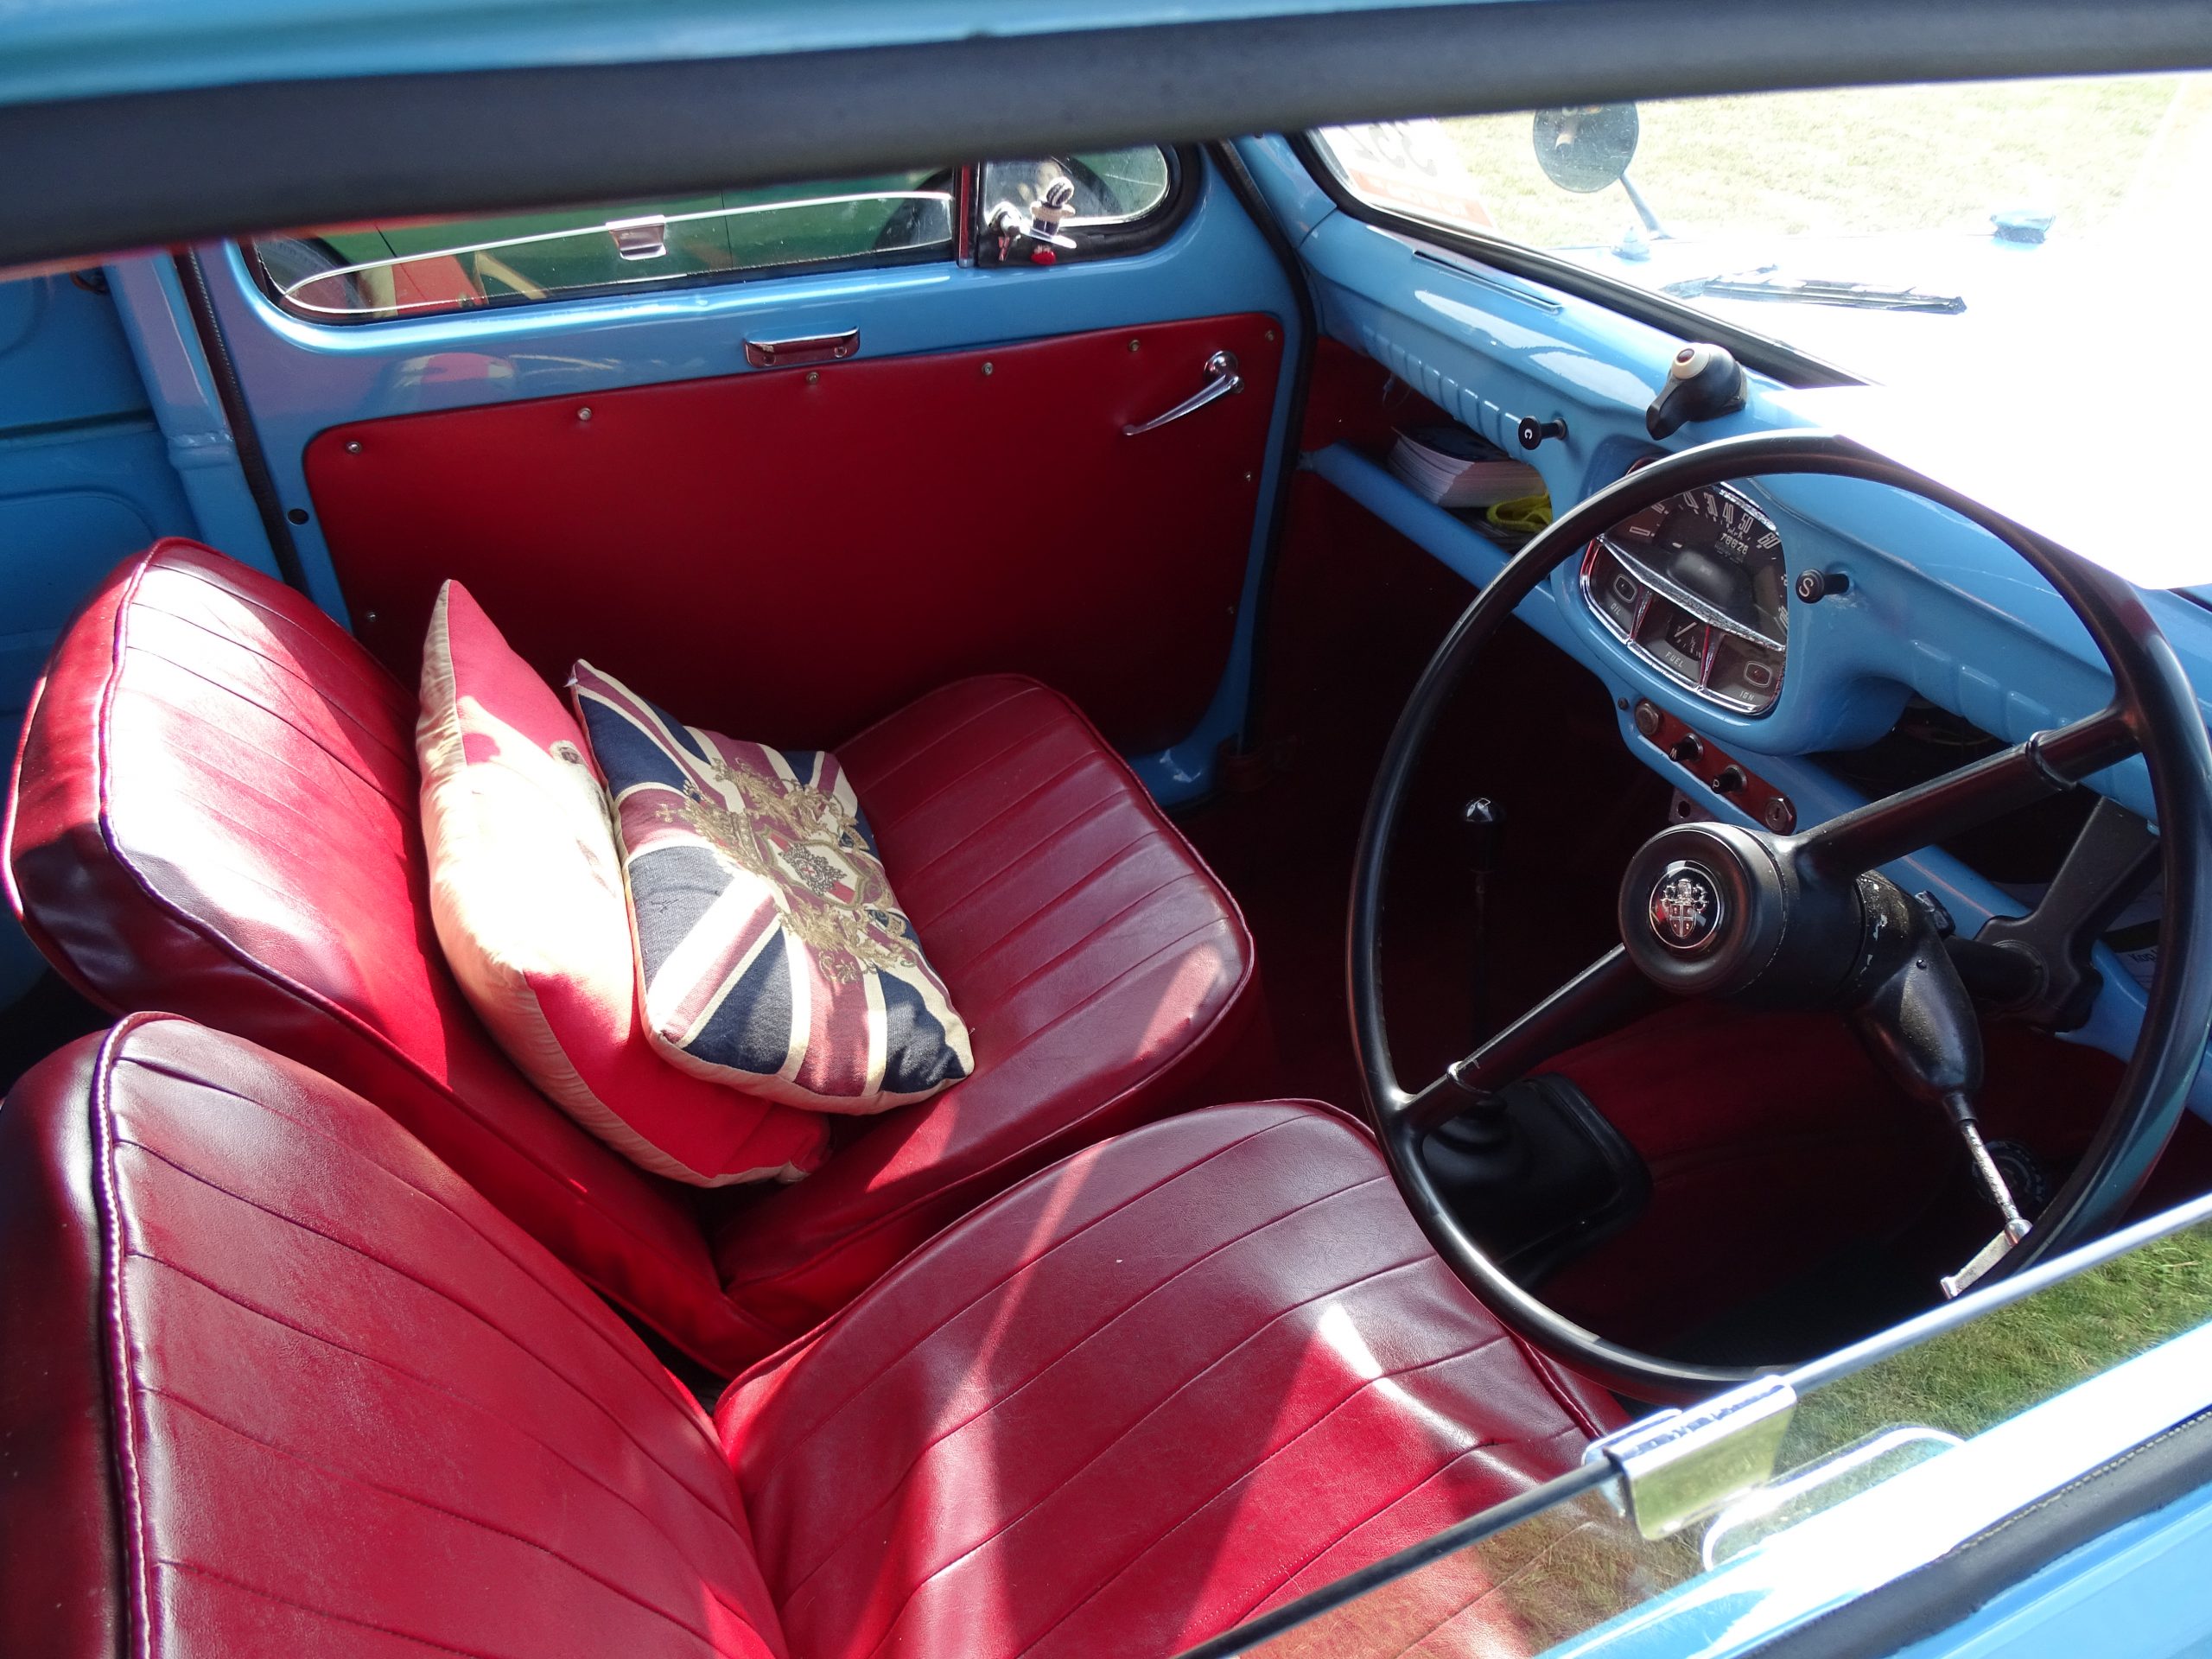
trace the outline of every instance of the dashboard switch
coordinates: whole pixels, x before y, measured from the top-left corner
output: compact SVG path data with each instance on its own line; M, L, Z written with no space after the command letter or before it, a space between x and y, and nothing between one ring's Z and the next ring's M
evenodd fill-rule
M1771 784L1738 761L1712 740L1695 733L1686 722L1645 699L1636 704L1635 729L1656 753L1682 767L1703 788L1728 800L1751 820L1782 835L1794 832L1798 817L1794 804ZM1686 818L1705 815L1688 798L1678 796L1679 815Z
M1808 605L1815 603L1830 594L1840 594L1849 591L1849 577L1842 572L1827 572L1816 569L1810 569L1802 572L1796 580L1795 590L1799 601Z
M1646 428L1654 439L1664 440L1688 422L1704 422L1745 407L1747 391L1746 376L1736 359L1726 347L1708 342L1682 346L1671 362L1666 381L1646 410Z

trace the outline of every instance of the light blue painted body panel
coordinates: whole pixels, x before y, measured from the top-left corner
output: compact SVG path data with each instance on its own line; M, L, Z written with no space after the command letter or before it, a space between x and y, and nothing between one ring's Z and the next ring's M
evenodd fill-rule
M60 275L0 283L0 737L10 761L29 696L54 640L85 594L115 563L162 533L192 533L195 518L161 440L115 301ZM37 955L11 918L0 920L0 1007L21 993L41 970Z
M1902 1649L1897 1659L2161 1659L2212 1654L2212 1489L2200 1489L2152 1513L2125 1522L2000 1592L1955 1626Z
M13 435L32 429L55 428L143 415L146 401L109 300L63 275L0 283L0 431Z
M117 262L107 268L108 279L151 411L164 438L167 455L190 502L201 539L272 575L278 569L238 455L232 428L184 302L176 267L166 255L149 255Z
M282 312L256 286L235 244L202 248L216 308L283 505L312 512L302 459L309 440L331 425L428 410L749 372L741 346L747 335L804 336L858 328L861 359L962 349L1194 316L1255 311L1271 314L1284 329L1287 362L1300 350L1298 306L1281 264L1208 162L1202 162L1195 202L1175 233L1158 247L1124 257L991 270L947 263L788 276L351 327L311 324ZM1263 505L1248 550L1244 590L1229 661L1199 727L1173 747L1132 760L1162 804L1185 802L1209 788L1216 748L1242 727L1248 702L1252 626L1269 525ZM319 521L292 531L311 596L341 620L346 609ZM1259 500L1271 503L1292 392L1286 373L1275 404Z

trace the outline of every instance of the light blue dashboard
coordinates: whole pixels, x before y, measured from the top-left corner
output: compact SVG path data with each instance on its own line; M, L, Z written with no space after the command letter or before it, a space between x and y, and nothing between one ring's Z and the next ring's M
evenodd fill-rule
M1884 734L1914 694L2010 742L2096 711L2110 698L2110 676L2072 610L2012 553L1984 532L1933 504L1856 480L1792 477L1744 486L1781 529L1791 573L1811 566L1849 575L1850 590L1809 606L1789 599L1789 669L1772 711L1751 717L1719 708L1656 671L1607 633L1577 592L1572 560L1521 607L1523 620L1592 671L1613 696L1628 749L1712 816L1750 825L1742 810L1637 734L1629 711L1642 700L1675 715L1790 796L1805 826L1862 803L1865 797L1808 756L1863 746ZM1477 433L1518 454L1514 430L1523 416L1566 421L1568 435L1530 454L1556 504L1575 501L1618 479L1637 459L1725 436L1814 424L1794 404L1791 389L1755 375L1745 409L1653 443L1642 418L1677 340L1586 299L1541 287L1339 213L1282 139L1244 140L1246 162L1291 232L1311 276L1323 332L1366 353ZM1485 583L1503 565L1505 552L1458 518L1426 502L1368 457L1339 444L1307 455L1306 464L1472 582ZM1888 869L1907 890L1933 892L1969 936L1992 914L2018 914L2023 906L1955 858L1931 849ZM2145 993L2116 956L2099 947L2105 991L2073 1039L2126 1057L2141 1025ZM2198 688L2212 686L2212 611L2183 593L2152 592L2146 600ZM2098 791L2148 817L2152 811L2146 772L2134 760L2091 779ZM2212 1117L2212 1084L2200 1075L2190 1105Z

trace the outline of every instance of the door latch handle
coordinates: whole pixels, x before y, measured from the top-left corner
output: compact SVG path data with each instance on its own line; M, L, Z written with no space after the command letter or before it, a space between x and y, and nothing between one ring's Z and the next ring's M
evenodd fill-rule
M842 360L850 357L857 351L859 332L856 327L836 334L775 340L746 339L743 348L747 363L755 367L774 367L808 363Z
M1150 432L1190 415L1224 396L1242 391L1243 385L1236 356L1226 349L1213 353L1203 365L1207 384L1191 397L1162 415L1143 424L1124 424L1122 435L1131 436Z

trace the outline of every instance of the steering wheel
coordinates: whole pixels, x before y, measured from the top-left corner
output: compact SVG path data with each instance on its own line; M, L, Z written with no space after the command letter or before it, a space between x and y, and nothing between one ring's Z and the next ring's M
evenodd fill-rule
M1370 799L1355 861L1349 930L1349 974L1354 1039L1371 1116L1400 1192L1437 1251L1497 1318L1569 1368L1643 1400L1679 1399L1748 1379L1752 1369L1679 1363L1608 1343L1523 1290L1472 1237L1443 1199L1421 1153L1426 1136L1565 1049L1599 1035L1667 995L1724 997L1749 1006L1843 1013L1905 1091L1949 1114L1974 1152L1973 1101L1982 1068L1974 1005L1927 910L1878 872L1882 865L2037 800L2140 753L2153 787L2164 883L2163 944L2139 1039L2111 1106L2083 1157L2031 1227L2008 1226L2014 1242L1988 1273L2009 1273L2094 1234L2129 1201L2158 1157L2183 1109L2212 1027L2212 747L2185 673L2136 592L2121 580L1949 488L1837 435L1794 430L1719 440L1654 462L1581 502L1530 541L1465 610L1423 671L1389 740ZM1631 858L1618 901L1623 942L1422 1089L1405 1090L1392 1068L1381 989L1380 937L1386 873L1407 786L1438 715L1474 659L1552 570L1619 521L1686 491L1742 477L1820 474L1878 482L1926 498L1987 530L2039 571L2078 615L2110 668L2115 696L2102 711L1794 835L1712 823L1670 823ZM2031 986L2050 969L2031 935L1992 948ZM1975 1168L2000 1200L2004 1182L1980 1151Z

